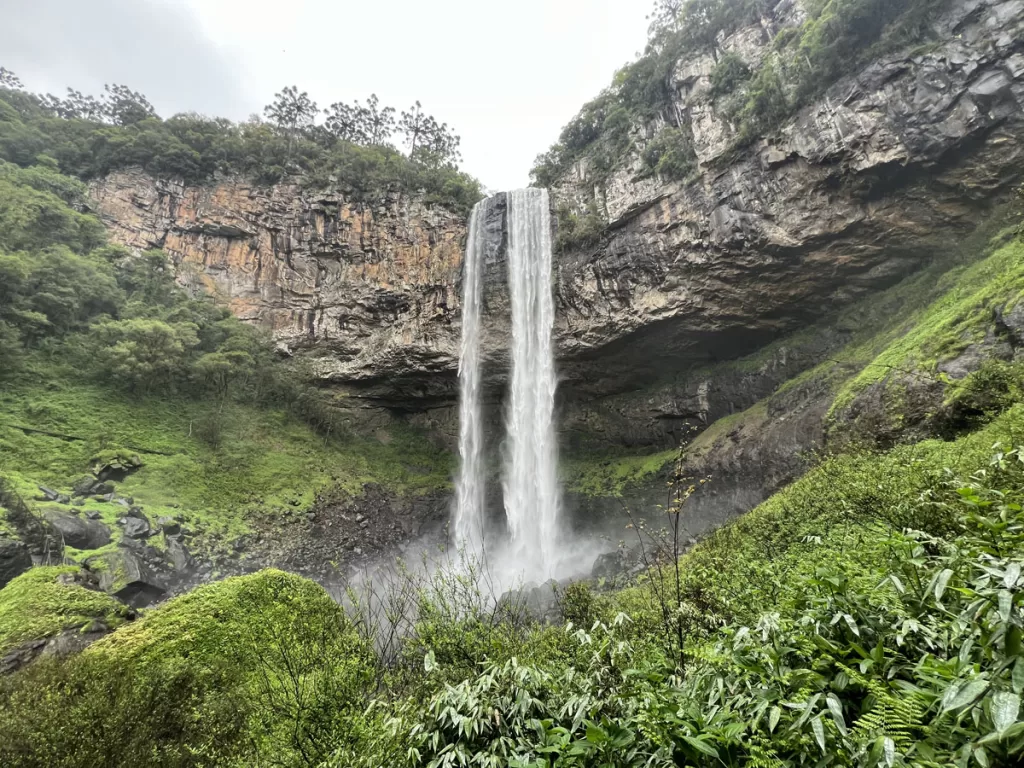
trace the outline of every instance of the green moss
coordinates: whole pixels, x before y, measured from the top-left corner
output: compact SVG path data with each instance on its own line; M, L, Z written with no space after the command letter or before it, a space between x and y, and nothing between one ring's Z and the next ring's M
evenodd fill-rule
M851 357L864 359L867 351L877 351L865 364L864 369L840 390L830 410L830 417L840 413L864 390L895 372L920 372L937 376L937 363L956 356L972 343L980 341L989 327L995 311L1011 309L1024 294L1024 242L1016 239L999 247L992 255L973 265L952 270L946 273L938 283L943 295L924 309L893 328L880 339L888 342L878 351L878 338L868 342L864 348L851 350Z
M719 419L714 422L698 436L694 440L686 449L686 457L697 457L703 455L714 446L716 442L733 432L746 426L763 423L767 418L767 409L764 401L750 408Z
M182 516L213 545L214 536L223 543L249 532L252 513L270 514L295 507L310 508L318 494L334 487L357 496L365 483L377 483L397 493L415 495L447 487L452 469L452 455L436 450L420 433L408 428L392 428L386 443L374 438L345 437L326 440L286 411L211 400L131 397L96 385L77 382L72 373L57 366L50 366L0 392L0 476L6 477L30 504L39 483L65 490L88 470L94 457L138 453L144 466L117 485L118 494L133 497L153 520L161 516ZM221 438L214 448L198 438L199 424L215 416L221 425ZM104 523L112 526L124 511L116 505L89 501L84 509L99 512ZM20 431L21 425L82 439L71 440Z
M562 462L562 470L564 482L570 491L587 496L621 496L625 490L655 475L680 454L674 449L648 455L569 457Z
M66 566L35 567L14 579L0 591L0 655L23 642L50 637L68 629L85 627L98 620L110 627L115 627L124 622L127 609L117 601L104 593L88 589L78 584L63 582L60 577L70 577L79 572L76 567Z
M314 582L278 571L266 571L207 585L150 611L134 623L125 625L62 663L44 659L0 682L0 762L6 765L174 765L178 766L321 765L329 753L361 732L364 712L373 683L373 654L336 603Z
M255 574L231 578L200 587L144 614L140 619L112 634L90 647L89 652L143 665L175 656L187 657L199 662L228 656L242 648L250 650L252 634L268 629L298 629L295 625L303 616L336 615L339 608L321 586L307 579L275 570L266 570Z

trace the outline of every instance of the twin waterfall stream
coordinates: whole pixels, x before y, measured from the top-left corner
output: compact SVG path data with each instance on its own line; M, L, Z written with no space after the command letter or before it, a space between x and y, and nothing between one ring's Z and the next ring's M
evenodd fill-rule
M527 189L507 193L508 283L511 308L511 376L505 400L505 440L502 446L502 490L506 527L505 535L496 538L488 529L482 365L483 301L487 246L486 216L495 198L478 203L471 216L463 271L462 330L460 357L460 465L452 527L455 544L498 571L501 577L540 581L556 576L561 540L558 463L554 416L556 381L553 344L552 235L548 190Z

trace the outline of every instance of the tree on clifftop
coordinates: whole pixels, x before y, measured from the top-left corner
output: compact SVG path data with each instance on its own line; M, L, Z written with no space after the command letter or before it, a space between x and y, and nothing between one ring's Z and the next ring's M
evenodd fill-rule
M3 67L0 67L0 87L15 90L21 90L23 86L22 82L15 73Z
M388 144L394 132L396 123L395 115L396 111L393 107L381 107L377 94L371 94L362 110L361 116L367 141L372 145L384 146Z
M317 104L311 100L307 92L299 92L296 86L288 86L275 95L275 101L264 109L264 113L271 121L288 134L289 138L289 152L298 132L312 126L319 111Z

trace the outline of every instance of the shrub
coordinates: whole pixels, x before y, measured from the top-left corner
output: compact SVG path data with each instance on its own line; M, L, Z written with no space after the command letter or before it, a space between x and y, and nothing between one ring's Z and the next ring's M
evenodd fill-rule
M752 77L752 72L746 63L735 52L727 52L718 62L711 74L711 96L717 98L732 93L741 85L747 82Z
M647 146L642 155L644 166L651 172L657 173L664 181L676 181L686 179L697 167L697 159L693 145L692 135L687 129L664 127Z
M606 229L606 223L599 214L596 201L592 200L585 213L581 215L574 212L566 206L559 206L556 212L557 218L557 226L554 247L559 252L591 246L599 242Z

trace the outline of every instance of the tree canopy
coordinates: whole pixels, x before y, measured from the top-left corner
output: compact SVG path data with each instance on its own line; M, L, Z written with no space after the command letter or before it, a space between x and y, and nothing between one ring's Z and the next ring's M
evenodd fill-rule
M338 186L355 198L371 202L395 191L426 195L426 201L465 211L481 197L479 183L458 169L460 139L448 126L417 108L413 122L398 122L395 108L383 105L375 94L362 103L335 103L323 112L306 92L293 85L283 88L264 110L266 121L254 116L244 123L192 114L179 114L163 120L144 95L120 84L108 85L100 97L69 89L64 97L28 93L14 73L0 68L0 159L25 167L43 165L58 169L64 174L88 180L125 167L137 166L156 176L182 179L188 183L204 183L218 174L238 174L262 183L273 183L292 176L314 186Z

